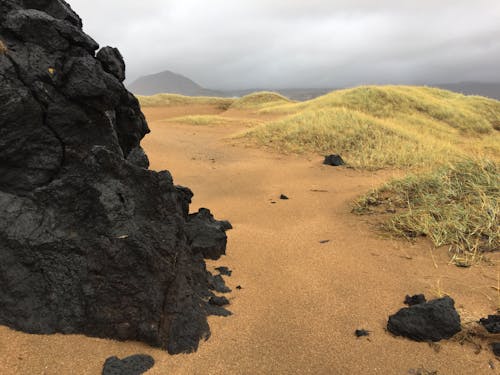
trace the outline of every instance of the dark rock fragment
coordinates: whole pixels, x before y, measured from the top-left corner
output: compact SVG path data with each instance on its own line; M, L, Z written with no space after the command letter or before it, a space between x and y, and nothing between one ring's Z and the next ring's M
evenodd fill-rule
M141 168L148 169L150 164L147 156L141 146L138 146L131 150L131 151L127 157L126 160L131 163Z
M280 197L281 200L289 200L289 197L285 196L287 195L281 194Z
M454 307L454 300L447 296L433 300L428 302L415 305L402 309L388 319L387 330L397 336L402 336L417 341L431 341L435 342L444 339L449 339L457 333L461 331L460 317Z
M105 47L100 49L96 56L96 57L101 63L105 71L111 74L117 78L122 83L125 79L125 64L123 58L121 54L117 48Z
M140 375L144 373L153 367L155 363L154 359L148 355L134 355L125 358L121 360L115 356L110 357L106 360L103 368L102 375Z
M480 324L482 324L489 333L495 334L499 334L500 332L500 315L496 314L498 315L490 315L486 318L484 318L480 319Z
M499 357L500 357L500 342L495 342L491 344L492 350L495 355Z
M325 156L324 162L323 163L324 165L337 166L341 166L345 164L345 163L340 155L336 154L332 154L332 155Z
M194 252L202 253L205 258L217 260L223 255L225 254L227 239L225 232L230 225L227 221L223 221L223 222L215 220L209 210L205 208L200 208L198 213L189 215L187 224L186 225L186 231L191 247Z
M363 329L359 329L355 330L355 336L359 338L360 337L369 336L370 334L371 333L367 330Z
M242 288L243 287L239 285L235 287L237 288L235 289L241 290Z
M229 300L226 297L222 296L214 296L209 299L209 303L212 305L217 306L224 306L229 304Z
M330 242L330 240L322 240L318 242L321 244L325 244Z
M427 302L426 301L426 299L424 295L422 294L417 294L419 295L414 295L412 296L408 295L405 297L404 304L411 306L423 303Z
M216 270L222 275L227 276L231 276L232 274L232 270L231 270L227 267L223 266L221 267L216 267L215 270Z
M231 289L225 284L225 282L221 276L222 275L218 275L210 277L209 283L209 287L217 292L222 293L230 293Z

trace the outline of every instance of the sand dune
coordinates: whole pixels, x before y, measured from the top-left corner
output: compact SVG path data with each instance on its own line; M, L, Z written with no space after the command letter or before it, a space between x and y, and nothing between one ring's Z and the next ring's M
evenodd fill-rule
M500 364L487 349L475 355L474 347L451 341L432 346L394 337L385 331L387 317L399 309L406 294L423 293L432 298L439 288L453 297L463 317L477 319L493 312L496 305L497 268L484 264L466 269L451 266L445 248L431 253L432 245L424 240L412 245L406 242L382 238L367 219L350 214L350 203L358 196L391 177L394 172L386 171L373 173L323 166L320 157L284 155L247 147L226 138L240 129L233 126L205 127L168 123L160 120L192 113L192 109L174 108L144 109L153 132L142 143L151 160L151 169L170 169L178 184L189 186L195 193L192 209L196 210L201 202L212 209L218 218L230 219L235 229L229 232L228 256L210 266L228 265L234 272L226 281L233 290L229 297L233 316L226 318L210 317L212 337L194 354L173 356L140 343L111 341L80 336L43 336L22 334L0 326L1 374L99 374L106 358L113 355L121 357L138 353L151 354L157 363L147 374L408 374L409 370L423 368L443 374L492 374L500 368ZM371 331L369 338L356 338L353 331L359 327ZM212 114L218 111L207 107L195 113ZM291 198L285 201L278 198L281 192ZM497 368L493 372L489 363L492 359Z

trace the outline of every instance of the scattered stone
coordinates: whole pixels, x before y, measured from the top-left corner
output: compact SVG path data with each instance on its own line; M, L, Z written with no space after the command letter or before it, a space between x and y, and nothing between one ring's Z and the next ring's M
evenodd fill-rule
M215 292L224 293L230 293L231 289L226 285L221 275L215 275L217 276L212 276L209 281L209 285L211 289L217 291Z
M280 197L281 200L289 200L289 197L285 196L287 195L281 194Z
M318 242L321 244L325 244L330 242L330 240L322 240Z
M499 357L500 357L500 342L495 342L491 344L492 350L495 355Z
M484 318L480 319L480 324L482 324L489 333L496 334L500 333L500 315L496 314L498 315L489 315L488 318Z
M276 204L278 202L274 201L269 202L272 204Z
M490 359L488 362L488 364L490 368L490 369L494 370L496 366L495 365L493 361L493 360Z
M368 336L370 335L370 331L363 329L358 329L356 330L355 331L355 336L359 338L361 337Z
M336 166L340 166L345 165L345 163L340 155L336 154L332 154L332 155L325 156L325 159L323 163L325 165Z
M412 296L406 295L404 302L405 305L411 306L424 303L426 302L426 299L424 295L422 294L417 294L419 295L414 295Z
M228 276L230 277L232 274L232 269L231 271L228 267L222 266L220 267L215 268L221 275Z
M98 44L83 32L81 19L64 0L0 0L0 38L7 47L0 55L0 324L25 332L39 334L83 334L112 339L141 341L174 353L195 351L200 340L209 336L208 315L209 276L203 256L216 258L225 253L227 222L217 222L207 210L188 216L192 195L190 189L174 185L170 172L148 170L147 158L140 146L142 138L150 131L137 99L124 87L125 65L119 51L109 46L99 50Z
M242 288L242 286L238 285L236 288L236 289L241 290Z
M154 359L148 355L134 355L125 358L121 360L115 356L110 357L106 360L103 368L102 375L140 375L144 373L153 367L155 363Z
M222 296L214 296L209 299L209 303L212 305L218 306L222 306L229 305L229 301L226 297Z
M457 333L461 331L460 317L454 306L454 300L447 296L437 299L424 303L418 304L402 309L388 319L387 330L397 336L402 336L417 341L431 341L435 342L444 339L448 339L452 337Z

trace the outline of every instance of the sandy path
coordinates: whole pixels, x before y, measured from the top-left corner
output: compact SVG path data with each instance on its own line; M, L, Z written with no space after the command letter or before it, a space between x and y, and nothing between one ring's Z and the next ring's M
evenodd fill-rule
M478 318L494 311L496 293L491 287L496 284L497 268L485 265L464 269L449 265L445 251L435 252L435 266L427 243L412 245L405 242L382 239L373 232L367 220L350 214L350 202L359 195L390 177L390 173L371 173L321 166L321 159L279 155L232 144L223 138L237 130L233 127L201 127L161 123L168 111L145 110L153 132L143 143L150 157L153 169L169 169L178 184L189 186L195 193L192 210L202 206L209 207L219 219L230 219L235 229L229 232L228 256L208 266L226 265L233 269L233 276L226 279L233 291L230 295L232 316L228 318L210 317L212 336L195 354L174 356L138 343L123 343L80 336L38 336L18 333L0 326L0 352L1 374L99 374L105 359L113 354L121 357L138 353L152 354L157 364L148 374L408 374L408 370L423 367L444 374L495 374L500 365L488 350L476 355L471 347L448 341L439 345L439 350L426 344L393 337L384 331L388 315L398 310L406 293L426 293L430 298L438 284L470 315ZM356 339L353 333L358 327L373 331L369 339ZM291 198L287 201L277 199L282 192ZM489 362L493 359L497 370L490 369ZM332 241L323 245L318 242L327 239Z

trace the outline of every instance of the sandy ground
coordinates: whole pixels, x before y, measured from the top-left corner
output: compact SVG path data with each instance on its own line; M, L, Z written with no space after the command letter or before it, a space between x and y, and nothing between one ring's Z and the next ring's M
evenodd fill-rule
M188 186L195 192L192 210L208 206L219 219L230 219L235 229L229 232L228 255L219 261L209 263L209 268L224 265L233 269L233 276L225 279L233 291L230 295L232 317L210 317L212 336L195 354L173 356L140 343L111 341L80 336L43 336L22 334L0 326L0 374L99 374L106 358L113 355L121 357L139 353L151 354L157 363L147 374L408 374L411 369L423 368L443 374L500 374L500 364L488 349L476 354L473 347L452 341L433 346L393 337L385 331L387 317L399 309L406 294L423 293L432 298L440 290L452 295L463 316L478 318L493 313L497 303L497 266L484 264L466 269L450 265L446 250L431 252L432 247L425 240L415 244L382 238L367 219L350 214L350 204L358 196L391 177L391 172L372 173L322 166L320 157L287 156L245 147L226 138L239 129L230 126L204 127L166 123L163 119L193 112L187 108L145 109L153 133L142 142L155 169L169 169L177 184ZM369 338L356 339L354 329L363 328L371 331ZM205 108L196 113L214 114L217 110ZM287 201L278 199L281 192L291 198Z

